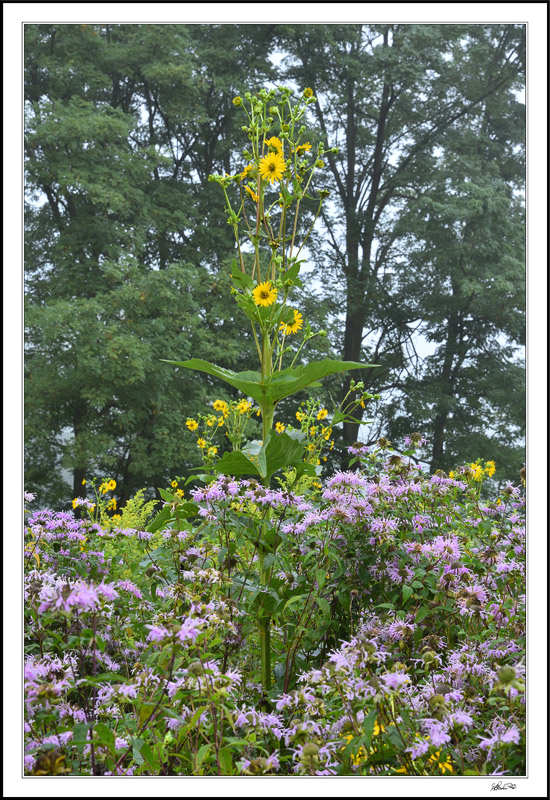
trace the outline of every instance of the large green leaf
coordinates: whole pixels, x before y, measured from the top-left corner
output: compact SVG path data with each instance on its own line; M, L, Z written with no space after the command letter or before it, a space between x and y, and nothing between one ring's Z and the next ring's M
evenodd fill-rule
M232 262L231 275L233 281L238 288L244 289L248 288L253 285L253 281L249 275L245 272L242 272L237 263L235 257Z
M246 395L251 397L259 404L263 403L266 393L266 387L261 384L261 376L259 372L248 371L237 373L231 370L222 368L201 359L193 359L183 362L161 359L161 361L188 368L198 370L222 379L230 385L238 389Z
M279 469L301 463L304 450L303 444L299 441L289 436L285 433L277 434L272 432L266 451L266 460L267 476L269 477Z
M244 475L258 475L262 477L266 477L266 472L265 451L256 453L241 451L226 452L216 465L216 471L222 474L238 477Z
M373 364L363 364L359 362L326 359L273 373L266 382L262 384L260 373L251 371L236 373L231 370L222 368L201 359L193 359L182 362L160 359L168 363L202 371L219 378L251 397L262 406L265 401L273 405L282 399L291 395L308 386L317 385L318 380L328 375L350 370L378 366Z
M264 442L255 441L250 443L243 450L226 453L216 465L216 470L222 474L235 476L246 475L258 475L264 478L268 478L280 469L290 466L299 466L302 462L303 444L285 433L279 434L270 431Z
M314 384L320 379L328 375L350 370L376 366L372 364L363 364L359 362L326 359L319 361L283 370L272 375L270 381L267 385L267 399L275 404L280 400L293 394L308 386Z

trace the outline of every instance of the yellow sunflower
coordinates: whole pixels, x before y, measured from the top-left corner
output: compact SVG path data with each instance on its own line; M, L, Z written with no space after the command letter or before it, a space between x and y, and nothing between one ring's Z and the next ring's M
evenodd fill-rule
M244 168L241 174L240 175L241 180L244 180L252 170L254 165L253 164L249 164L244 167Z
M221 411L224 417L229 416L229 409L228 404L224 401L219 399L213 402L213 408L217 411Z
M288 324L281 322L280 325L280 329L284 331L285 335L287 335L295 333L303 327L303 318L301 313L296 310L293 310L294 317L292 321Z
M286 169L286 164L282 155L279 152L269 153L269 154L260 160L259 167L260 176L264 179L272 183L281 179Z
M246 191L247 191L254 201L254 202L258 202L259 198L259 197L256 193L252 191L248 185L245 185L244 187Z
M273 136L268 140L264 140L265 144L272 147L282 154L283 146L283 145L280 139L274 136Z
M252 292L255 304L257 305L266 307L271 305L276 301L277 293L277 289L272 286L270 281L257 285Z

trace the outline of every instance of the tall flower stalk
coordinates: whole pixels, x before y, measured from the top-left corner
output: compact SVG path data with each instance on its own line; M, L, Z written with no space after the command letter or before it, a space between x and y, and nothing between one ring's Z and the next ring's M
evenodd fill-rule
M280 469L294 467L297 474L315 475L318 469L308 461L303 437L273 432L274 413L278 402L313 384L327 375L371 365L327 359L295 366L297 359L307 341L326 332L313 332L303 317L298 304L290 304L291 293L304 287L298 275L304 259L299 258L319 215L328 191L319 191L314 195L313 180L316 172L324 167L323 156L326 152L337 153L337 147L327 151L321 142L314 151L309 141L304 141L306 112L309 105L317 101L309 87L294 101L292 89L281 88L233 98L233 104L243 109L247 122L242 128L250 141L243 153L243 161L234 175L210 175L209 180L219 183L223 191L228 224L233 228L236 248L231 270L234 298L250 321L259 362L259 372L236 373L199 359L170 363L203 371L222 379L257 402L262 417L262 441L250 443L240 450L224 456L216 465L217 472L228 475L258 475L265 487L269 487L272 475ZM264 606L256 611L261 645L261 672L264 691L268 692L271 686L270 615ZM264 563L271 550L268 542L269 520L267 515L260 524L258 552L260 571L260 590L267 594L272 572ZM299 212L303 200L317 200L315 213L307 231L299 242ZM286 339L301 331L303 340L297 351ZM285 356L290 355L290 364L285 367ZM339 422L348 417L340 414Z

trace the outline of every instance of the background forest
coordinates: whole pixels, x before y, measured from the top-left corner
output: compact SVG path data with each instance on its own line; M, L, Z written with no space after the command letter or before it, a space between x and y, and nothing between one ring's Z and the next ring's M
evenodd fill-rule
M371 425L344 424L326 467L334 469L357 438L370 444L384 434L398 447L404 436L418 429L429 443L431 471L478 458L496 461L496 481L516 480L524 461L525 234L524 230L525 44L522 25L57 25L25 25L26 190L25 271L26 306L25 399L25 483L43 504L67 508L87 477L107 474L116 481L119 504L144 486L150 493L200 463L185 424L187 418L207 410L213 396L231 400L228 390L189 370L184 376L158 359L186 360L196 355L230 369L246 370L254 351L244 314L241 318L230 294L230 266L235 247L233 233L222 212L218 186L208 182L210 172L234 174L245 137L233 96L268 86L311 87L317 99L307 125L339 153L328 155L323 173L330 196L308 242L304 317L329 335L313 340L303 359L328 356L382 365L360 376L369 392L382 398L364 412ZM318 392L323 404L337 403L350 386L335 376ZM316 210L304 204L303 225L307 229ZM281 416L293 420L297 406L281 406ZM72 474L72 489L64 482L62 471Z

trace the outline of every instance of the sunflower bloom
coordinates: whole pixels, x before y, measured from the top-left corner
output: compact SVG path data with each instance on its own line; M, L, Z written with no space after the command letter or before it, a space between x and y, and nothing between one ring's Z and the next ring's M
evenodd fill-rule
M285 335L289 335L295 333L300 330L303 326L303 318L301 313L296 310L293 310L294 316L293 321L287 324L283 322L280 323L280 329L283 330Z
M323 408L322 407L317 414L317 420L321 421L327 417L328 413L327 409Z
M277 295L277 289L272 286L270 281L257 285L252 292L255 304L259 306L264 306L266 307L271 305L275 302Z
M483 477L483 469L480 465L476 463L471 463L470 467L472 471L472 476L475 481L481 481Z
M280 139L274 136L273 136L268 140L264 140L265 144L275 149L282 155L283 145Z
M259 161L259 168L260 176L264 179L272 183L281 179L286 169L286 163L281 153L277 152L275 153L270 153Z
M237 411L241 414L247 413L250 410L251 406L250 402L245 400L243 400L238 403L236 407Z
M195 431L198 427L198 422L194 419L187 419L186 423L186 427L191 431Z
M203 449L205 448L207 443L206 442L204 439L205 438L199 438L197 441L197 447L201 449Z
M228 405L225 401L221 400L217 400L212 403L214 409L217 411L221 411L224 417L227 417L229 414L229 409Z
M283 433L285 430L285 426L284 424L280 422L276 422L275 426L277 434L278 433Z
M259 201L259 197L256 193L252 191L248 185L245 185L244 187L254 201L254 202L258 202Z

